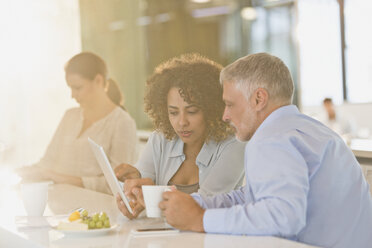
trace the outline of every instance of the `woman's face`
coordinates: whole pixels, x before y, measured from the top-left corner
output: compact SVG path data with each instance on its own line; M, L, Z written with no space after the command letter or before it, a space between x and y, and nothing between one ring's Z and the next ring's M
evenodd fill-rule
M172 126L176 133L181 139L185 144L192 144L202 142L204 142L206 135L206 124L202 110L196 106L192 104L186 103L179 93L179 88L174 87L169 90L167 98L168 112L169 119Z
M99 90L99 88L95 80L90 80L85 78L78 74L67 74L66 78L67 84L70 87L71 91L71 97L77 101L82 108L87 107L97 99L97 95Z

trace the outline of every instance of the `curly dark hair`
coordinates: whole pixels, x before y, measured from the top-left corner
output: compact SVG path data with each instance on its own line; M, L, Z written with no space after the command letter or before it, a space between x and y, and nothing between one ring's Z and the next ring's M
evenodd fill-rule
M172 58L156 67L153 74L148 78L146 87L145 100L145 111L151 119L154 125L156 130L162 132L167 139L171 140L177 136L169 120L167 102L167 98L169 90L174 87L179 88L179 92L184 101L200 108L204 116L207 128L206 142L211 139L217 142L224 140L233 133L229 125L222 120L222 117L225 105L222 99L222 87L219 82L219 77L222 66L214 61L195 53L191 53Z

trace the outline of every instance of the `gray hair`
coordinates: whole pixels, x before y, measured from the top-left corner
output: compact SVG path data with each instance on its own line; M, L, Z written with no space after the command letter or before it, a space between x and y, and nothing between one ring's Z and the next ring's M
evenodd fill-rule
M220 78L221 85L226 82L235 84L237 88L244 94L247 99L249 99L252 93L259 88L264 88L268 93L271 100L279 104L291 104L293 96L294 86L292 78L288 68L281 59L266 53L259 53L248 55L239 59L226 67L221 71Z

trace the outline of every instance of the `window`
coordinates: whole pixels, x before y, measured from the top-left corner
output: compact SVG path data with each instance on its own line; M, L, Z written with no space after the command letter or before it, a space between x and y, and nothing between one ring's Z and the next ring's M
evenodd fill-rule
M63 65L71 56L80 51L80 27L78 1L72 0L35 0L31 1L25 0L0 1L0 72L1 76L0 87L0 114L1 118L0 129L0 164L22 165L35 162L42 156L65 110L74 104L70 97L70 93L64 79Z
M320 105L325 97L331 97L336 104L342 103L343 99L342 82L341 45L340 37L339 12L339 7L337 1L333 0L300 0L298 3L298 20L297 33L299 45L300 80L302 105L307 106L316 106Z
M352 103L372 102L372 96L370 90L372 83L372 52L370 48L372 41L372 34L368 30L368 24L372 22L372 2L368 0L298 0L298 23L297 32L299 44L300 72L301 95L302 105L307 106L319 105L324 97L331 97L336 104L340 104L345 100ZM344 99L342 69L341 31L340 24L340 20L344 20L345 42L345 78L346 86L345 91L346 99ZM344 5L344 16L340 15L340 9Z
M372 102L372 95L371 91L372 85L372 52L371 48L372 40L372 33L368 30L370 29L369 24L372 23L372 17L371 13L372 9L372 1L368 0L350 0L345 2L345 29L346 51L345 49L346 57L346 73L348 96L348 101L353 103Z

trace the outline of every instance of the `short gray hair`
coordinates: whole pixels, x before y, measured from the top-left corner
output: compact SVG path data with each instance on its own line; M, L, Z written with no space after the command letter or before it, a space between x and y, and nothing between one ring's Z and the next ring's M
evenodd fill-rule
M255 89L262 88L266 89L271 100L279 104L291 104L293 96L294 86L292 78L288 68L281 59L266 53L259 53L248 55L239 59L226 67L221 71L220 78L221 85L226 82L236 84L237 89L243 92L243 93L248 100Z

